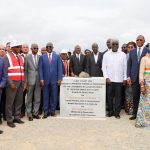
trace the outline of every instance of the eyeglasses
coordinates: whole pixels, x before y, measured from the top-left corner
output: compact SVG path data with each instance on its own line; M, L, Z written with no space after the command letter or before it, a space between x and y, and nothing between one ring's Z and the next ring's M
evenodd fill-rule
M32 49L37 49L38 51L38 48L34 48Z
M52 48L52 46L46 46L46 48Z
M138 39L135 41L143 41L143 39Z
M111 45L113 45L116 46L114 45L118 46L118 43L114 43Z
M127 47L122 47L124 49Z
M129 46L127 47L133 49L134 47L133 46Z

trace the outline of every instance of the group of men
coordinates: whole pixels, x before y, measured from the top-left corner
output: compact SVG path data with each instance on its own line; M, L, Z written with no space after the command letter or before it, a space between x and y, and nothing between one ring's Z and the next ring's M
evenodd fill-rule
M54 46L51 42L47 43L46 46L41 49L41 57L39 54L39 49L38 44L35 43L31 45L31 52L29 55L29 46L26 44L18 45L20 44L15 44L11 46L11 42L6 44L7 54L3 53L0 49L1 58L0 56L0 99L3 90L2 100L2 103L5 103L5 105L2 104L2 110L3 118L7 120L7 125L12 128L16 126L15 123L19 123L20 124L25 123L20 119L27 113L28 121L33 121L33 119L40 119L39 112L41 106L44 114L42 118L44 119L50 116L54 117L57 105L59 104L59 88L61 84L63 77L69 76L74 77L78 77L81 72L85 72L89 74L90 77L105 77L107 85L106 92L106 98L108 110L108 117L114 116L119 119L120 117L121 106L122 96L122 87L127 83L132 84L134 104L134 109L133 116L130 118L131 120L136 118L137 109L138 105L140 92L138 75L139 73L139 69L140 59L146 54L148 50L143 47L145 40L143 35L139 35L136 40L137 48L132 51L129 55L128 64L127 61L127 57L125 53L119 50L119 41L115 39L107 39L107 45L108 49L103 52L99 52L99 47L97 43L92 43L92 52L86 48L84 55L81 51L81 47L78 45L75 46L73 53L73 55L69 55L66 49L62 50L59 55L53 50ZM140 56L138 51L140 47ZM2 123L2 119L0 119L0 123ZM6 98L4 96L6 93ZM115 102L113 101L115 97Z

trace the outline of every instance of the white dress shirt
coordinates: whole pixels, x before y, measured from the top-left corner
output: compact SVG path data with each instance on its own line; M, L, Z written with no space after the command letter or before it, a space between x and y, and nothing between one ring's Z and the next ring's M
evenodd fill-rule
M137 47L137 57L138 55L139 48L140 48L140 56L141 56L143 49L143 45L142 47Z
M98 54L93 53L94 57L95 63L97 63L99 52L96 53Z
M33 58L34 65L38 65L36 64L37 62L37 54L35 55L32 54L32 58ZM36 63L35 61L36 58Z
M117 82L119 83L124 81L122 80L127 80L127 58L124 52L120 51L114 52L112 52L112 50L104 54L103 58L102 67L103 74L105 78L109 78L111 81L112 82Z
M80 54L77 54L76 52L76 56L79 60L80 62Z

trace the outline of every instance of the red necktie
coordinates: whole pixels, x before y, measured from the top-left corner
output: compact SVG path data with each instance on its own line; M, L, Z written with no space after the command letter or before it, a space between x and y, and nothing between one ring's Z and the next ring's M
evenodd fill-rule
M51 62L51 54L49 52L49 59L48 57L49 61L49 65Z
M63 63L64 63L65 73L65 75L68 75L68 70L67 61L65 59Z

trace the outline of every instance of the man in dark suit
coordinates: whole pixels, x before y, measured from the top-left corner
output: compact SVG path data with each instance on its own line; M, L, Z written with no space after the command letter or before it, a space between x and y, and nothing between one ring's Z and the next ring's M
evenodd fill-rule
M56 54L53 50L53 45L50 41L46 46L47 53L41 56L39 62L39 75L40 83L43 88L43 106L44 114L43 119L48 117L49 115L49 109L50 111L50 115L54 117L55 115L56 117L55 112L57 104L58 90L58 85L61 85L62 75L62 62L60 56Z
M144 36L140 35L139 35L136 40L136 42L137 48L133 49L129 54L129 56L127 68L127 75L128 79L127 81L130 86L130 84L132 85L133 97L133 116L129 119L132 120L136 119L137 112L140 96L140 92L139 75L139 68L141 59L148 51L148 49L143 47L145 40Z
M90 55L89 60L88 58L86 70L89 74L91 77L101 77L103 76L102 69L102 63L103 55L102 53L98 51L98 47L99 48L97 43L93 43L92 45L92 49L93 51Z
M70 63L69 67L70 73L72 77L76 76L80 76L78 75L83 71L85 71L86 64L86 60L85 56L81 53L81 48L78 44L77 46L75 46L74 54L70 57Z

